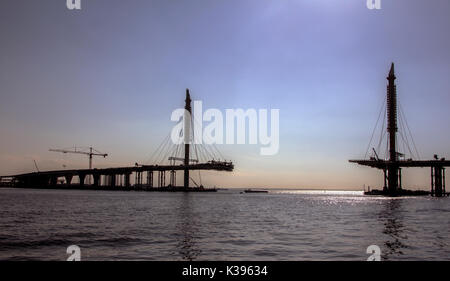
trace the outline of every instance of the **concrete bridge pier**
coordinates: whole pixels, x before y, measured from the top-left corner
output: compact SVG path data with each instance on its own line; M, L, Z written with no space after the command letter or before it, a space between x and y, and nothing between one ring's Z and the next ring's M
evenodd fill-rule
M432 166L431 169L431 195L433 196L440 197L446 194L445 189L445 168L441 166Z
M130 187L130 175L131 174L127 173L125 174L124 175L124 183L125 187Z
M84 186L84 182L86 177L86 174L79 173L81 174L77 175L79 176L80 186Z
M387 172L389 173L387 174L388 180L387 178L388 186L388 190L389 194L394 195L396 194L399 187L399 176L400 178L399 168L396 166L392 165L392 166L388 168Z
M170 184L172 187L176 186L176 172L175 170L171 170L170 173Z
M114 174L110 174L109 177L109 186L111 187L115 187L116 185L116 175Z
M147 171L147 186L152 187L153 187L153 171Z
M93 174L93 186L98 187L100 184L100 174Z
M57 184L58 177L54 176L50 177L50 185L52 186L56 186Z
M73 176L74 175L65 175L64 178L65 176L66 183L67 185L71 185L72 180Z
M165 171L158 171L158 187L164 187L165 185Z
M142 186L143 182L143 172L139 171L138 170L135 174L135 186L139 187Z

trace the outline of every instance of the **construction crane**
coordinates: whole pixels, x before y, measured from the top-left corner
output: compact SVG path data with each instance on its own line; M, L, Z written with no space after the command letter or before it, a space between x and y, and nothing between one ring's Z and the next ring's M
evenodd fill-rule
M49 149L49 151L56 152L68 153L81 154L88 155L89 159L89 169L92 169L92 160L93 156L103 156L105 159L108 154L101 153L93 148L91 147L89 147L89 152L79 150L78 151L76 147L72 150L60 149Z

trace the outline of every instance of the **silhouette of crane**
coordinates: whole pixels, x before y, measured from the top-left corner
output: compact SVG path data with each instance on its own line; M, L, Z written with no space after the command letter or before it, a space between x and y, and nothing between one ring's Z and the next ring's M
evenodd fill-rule
M92 167L92 160L93 156L103 156L105 159L108 154L101 153L93 148L91 147L89 147L89 152L86 152L81 150L77 150L76 146L73 150L61 149L49 149L49 151L56 152L66 153L81 154L88 155L89 159L89 168L91 171Z

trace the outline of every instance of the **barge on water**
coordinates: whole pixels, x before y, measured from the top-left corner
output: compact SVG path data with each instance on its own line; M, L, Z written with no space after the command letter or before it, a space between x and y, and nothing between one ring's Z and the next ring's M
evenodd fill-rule
M268 191L266 190L259 190L247 189L243 191L245 192L243 193L268 193Z

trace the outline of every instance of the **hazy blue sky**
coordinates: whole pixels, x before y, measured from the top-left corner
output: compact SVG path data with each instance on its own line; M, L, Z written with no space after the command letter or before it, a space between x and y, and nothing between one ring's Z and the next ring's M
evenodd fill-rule
M66 10L65 0L43 1L1 0L0 9L0 174L34 171L34 158L42 169L61 169L63 164L73 168L87 166L87 157L47 152L49 147L92 146L111 155L108 159L94 159L96 167L127 165L146 161L174 125L169 118L173 109L183 106L184 88L190 88L193 99L202 100L205 108L280 108L280 150L276 156L259 156L259 145L223 145L218 147L225 156L235 162L236 170L233 174L212 172L202 175L204 182L211 185L255 187L262 186L361 189L363 184L380 185L383 177L379 171L350 164L347 160L364 156L378 112L385 96L387 74L392 60L396 65L398 95L422 158L431 158L434 152L450 159L450 134L448 127L450 116L450 37L450 0L382 0L382 10L368 10L365 0L166 0L148 1L82 0L82 11ZM428 169L404 171L404 185L411 187L429 187Z

